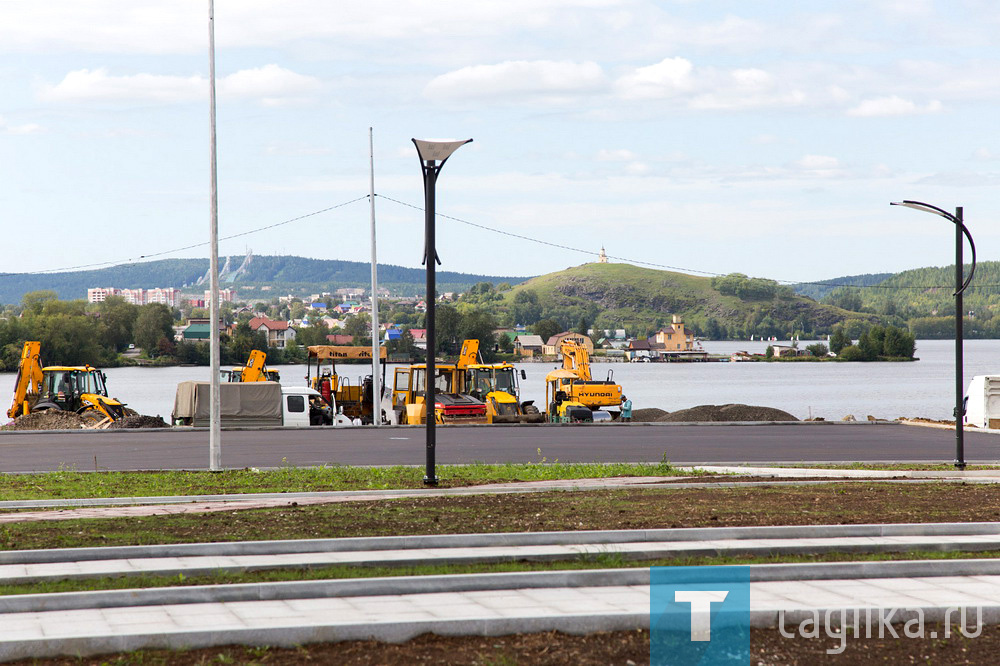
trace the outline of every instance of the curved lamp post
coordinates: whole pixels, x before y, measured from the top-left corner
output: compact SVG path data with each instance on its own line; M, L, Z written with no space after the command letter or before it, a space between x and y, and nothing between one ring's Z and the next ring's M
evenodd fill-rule
M891 205L898 205L934 214L947 219L955 225L955 340L955 397L956 403L954 411L956 422L956 454L955 467L963 471L966 466L964 454L964 418L965 414L963 368L963 293L972 281L976 265L976 252L973 239L963 220L963 207L957 207L954 214L932 205L916 201L905 200L901 202L892 202ZM963 234L968 240L972 253L970 274L963 280Z
M426 340L425 408L426 434L426 468L424 483L435 487L438 483L435 470L435 449L436 445L435 420L436 411L435 388L436 371L435 364L435 316L436 290L435 261L439 262L435 245L435 198L436 180L445 162L458 148L472 140L412 140L416 147L421 165L425 197L425 248L424 261L426 265L426 312L425 316Z

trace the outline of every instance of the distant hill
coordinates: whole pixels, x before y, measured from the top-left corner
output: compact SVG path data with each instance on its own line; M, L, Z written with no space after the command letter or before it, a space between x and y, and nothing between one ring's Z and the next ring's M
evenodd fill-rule
M527 292L536 296L539 308L546 316L573 327L583 318L598 328L630 327L640 332L658 328L670 322L673 315L677 315L701 334L713 337L740 337L753 335L783 335L796 330L804 331L827 330L835 323L851 318L871 319L870 315L860 314L829 305L824 305L795 294L788 288L767 280L759 281L769 287L772 295L765 297L738 297L713 286L713 278L695 276L622 264L592 263L526 280L506 294L505 301L515 312L529 298Z
M893 273L878 273L876 274L865 274L841 277L809 283L802 283L790 285L795 293L820 301L837 287L848 285L853 286L869 286L878 284L893 276Z
M875 288L863 288L841 287L829 293L828 300L835 303L844 302L867 312L897 316L904 319L942 315L952 316L954 312L954 286L955 280L954 265L949 266L918 268L897 273L878 283ZM966 316L970 310L976 312L976 320L993 319L994 309L1000 314L1000 261L985 261L977 264L973 280L963 297ZM964 274L968 276L970 267L966 264Z
M166 259L93 270L43 274L0 274L0 304L18 304L25 293L38 290L54 290L63 300L84 299L89 287L143 288L188 286L197 293L207 288L196 284L208 273L209 259ZM252 256L242 272L237 270L244 264L244 256L228 257L230 269L221 276L224 286L245 287L241 298L269 299L280 294L305 295L347 287L370 287L370 263L312 259L294 256ZM426 269L380 264L378 268L379 285L402 295L423 295L425 287ZM477 275L446 271L437 271L437 283L439 292L464 291L478 282L517 284L528 278L521 277ZM270 291L260 291L263 286L271 287ZM227 262L223 256L219 263Z

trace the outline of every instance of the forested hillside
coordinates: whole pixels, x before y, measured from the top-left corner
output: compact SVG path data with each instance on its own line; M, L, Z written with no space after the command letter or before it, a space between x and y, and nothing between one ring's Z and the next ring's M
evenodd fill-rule
M25 293L40 290L53 290L62 300L84 299L88 287L148 288L193 285L207 273L209 265L208 259L166 259L93 270L40 274L0 274L0 304L18 304ZM253 256L244 273L232 276L245 258L241 256L230 257L231 270L221 277L226 285L270 286L273 294L290 293L298 295L334 290L338 288L371 286L370 263L335 260L322 260L291 256ZM380 285L395 292L410 295L424 294L426 269L380 264L378 270ZM440 270L436 275L439 291L464 291L477 282L517 284L527 278L520 277L475 275ZM226 263L223 256L219 265Z

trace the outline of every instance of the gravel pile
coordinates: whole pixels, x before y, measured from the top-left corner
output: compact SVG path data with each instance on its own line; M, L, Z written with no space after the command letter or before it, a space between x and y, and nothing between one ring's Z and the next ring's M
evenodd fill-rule
M644 408L642 409L637 409L632 411L632 422L653 422L668 414L667 411L657 408Z
M110 429L124 429L147 428L165 428L170 426L160 416L131 415L112 423L107 427Z
M0 427L0 430L56 430L81 429L87 422L76 413L56 410L41 411L19 417L5 426Z
M656 419L660 422L736 421L797 421L800 420L785 411L773 408L740 404L728 404L720 406L710 405L703 405L666 414Z

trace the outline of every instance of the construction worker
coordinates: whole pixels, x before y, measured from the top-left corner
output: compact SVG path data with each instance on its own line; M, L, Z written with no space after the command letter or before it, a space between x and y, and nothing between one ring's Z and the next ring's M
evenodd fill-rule
M632 401L625 396L623 396L623 400L621 408L621 418L623 422L631 422L632 410Z

